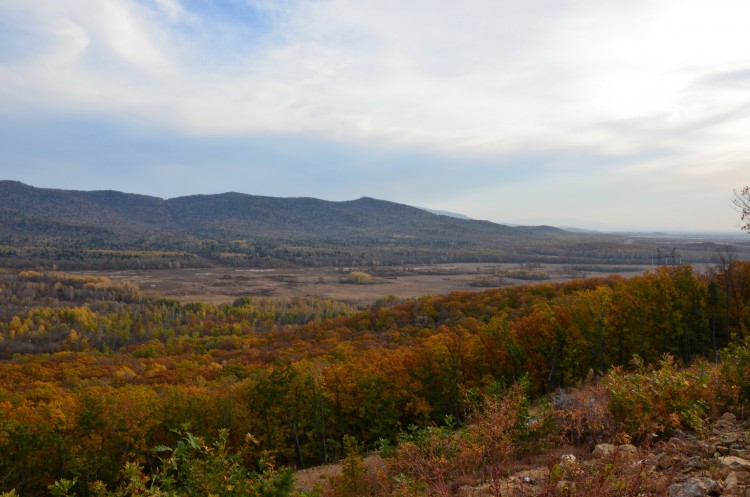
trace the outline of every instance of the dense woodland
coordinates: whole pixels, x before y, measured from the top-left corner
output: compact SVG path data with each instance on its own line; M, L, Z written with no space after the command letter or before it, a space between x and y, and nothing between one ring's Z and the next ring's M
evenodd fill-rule
M686 366L701 358L713 363L725 346L742 342L750 327L750 262L727 261L707 274L696 274L690 266L664 267L629 280L617 276L426 297L404 301L386 297L362 312L331 301L239 299L230 305L182 304L172 300L145 298L135 286L57 272L3 270L0 279L0 490L16 489L23 495L40 494L56 480L75 481L75 493L89 493L93 482L111 489L120 480L122 467L153 477L164 464L154 447L179 447L193 436L211 440L224 435L225 450L243 454L242 465L262 470L270 459L280 466L305 467L333 461L345 455L347 444L367 448L392 444L420 427L471 424L478 401L523 387L529 400L605 373L610 379L613 367L632 365L670 367L664 356ZM638 438L638 427L631 428L628 435Z

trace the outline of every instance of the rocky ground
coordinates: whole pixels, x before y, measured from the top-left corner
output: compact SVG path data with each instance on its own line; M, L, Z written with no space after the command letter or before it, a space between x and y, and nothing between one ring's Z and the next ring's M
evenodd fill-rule
M587 458L577 458L571 454L564 454L548 466L526 471L479 486L462 486L458 492L461 497L538 496L588 496L593 497L614 495L633 496L664 495L671 497L733 496L750 497L750 455L747 441L750 430L731 413L725 413L702 435L679 432L667 441L656 441L647 448L638 448L630 444L598 444Z
M687 497L722 496L750 497L750 453L748 446L750 423L743 423L733 414L727 412L701 434L677 431L668 441L655 439L649 444L639 447L629 444L597 444L591 452L578 452L578 457L570 453L549 455L546 465L526 469L505 477L487 478L481 485L476 482L452 486L452 493L462 497L583 496L588 497L633 496L643 497L652 496ZM314 484L342 472L339 464L299 472L296 477L297 488L312 488ZM365 460L368 470L384 471L386 463L378 456L372 454Z

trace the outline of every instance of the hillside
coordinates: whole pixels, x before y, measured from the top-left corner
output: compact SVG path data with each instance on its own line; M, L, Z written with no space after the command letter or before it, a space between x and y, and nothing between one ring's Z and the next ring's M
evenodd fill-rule
M79 236L81 232L101 233L127 240L155 232L228 240L238 238L253 240L281 239L320 240L380 240L412 238L428 241L492 242L517 233L548 235L563 230L531 229L519 230L487 222L460 219L433 214L415 207L364 197L354 201L334 202L310 198L278 198L232 193L187 196L165 200L154 197L110 191L75 191L37 188L11 181L0 181L0 210L4 219L4 235L13 228L17 235L41 233L52 236L73 233Z
M264 300L245 297L221 306L145 297L133 284L71 273L0 270L0 476L0 493L16 489L19 495L42 495L56 481L73 486L75 495L170 495L154 491L174 485L223 485L219 495L289 495L248 489L248 471L269 470L268 461L300 469L345 458L340 486L311 497L494 495L487 485L513 475L521 467L539 468L533 495L637 496L665 495L664 486L684 477L707 478L730 485L729 475L717 477L723 456L746 456L742 427L729 415L721 418L733 428L731 438L712 433L711 423L727 411L741 417L750 403L750 263L735 262L725 270L698 276L690 267L666 268L627 279L614 277L451 294L403 301L391 299L361 311L319 299ZM362 448L379 449L388 462L384 478L365 476L352 456ZM616 456L587 461L591 447L612 440L645 462L637 467ZM583 464L568 471L538 457L550 450L574 450ZM138 482L149 484L138 492L118 491ZM217 494L202 487L176 495ZM578 494L557 487L561 480L578 487ZM675 443L686 446L686 459L674 452Z
M69 269L96 268L150 268L225 265L250 267L309 266L369 266L466 262L526 262L647 264L662 240L598 234L573 233L549 226L511 226L434 214L423 209L367 197L350 201L334 202L311 198L280 198L231 193L190 196L168 199L110 191L78 191L37 188L13 181L0 181L0 264L7 266L53 266ZM685 262L710 262L720 246L710 241L699 246L684 240L677 242Z

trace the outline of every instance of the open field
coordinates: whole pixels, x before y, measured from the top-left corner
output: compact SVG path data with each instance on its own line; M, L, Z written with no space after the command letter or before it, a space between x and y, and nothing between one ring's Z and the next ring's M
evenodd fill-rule
M401 298L417 297L428 294L443 294L455 291L478 291L487 288L511 285L570 280L576 278L620 274L625 277L641 274L651 268L630 266L578 266L547 264L528 265L510 264L467 264L423 265L403 267L380 267L363 270L374 277L365 284L348 283L350 268L289 268L267 269L223 268L99 271L87 271L83 273L107 276L114 280L128 280L137 284L146 294L171 298L184 302L195 301L210 303L227 303L244 296L273 297L315 297L331 299L359 306L367 305L383 297L391 295Z

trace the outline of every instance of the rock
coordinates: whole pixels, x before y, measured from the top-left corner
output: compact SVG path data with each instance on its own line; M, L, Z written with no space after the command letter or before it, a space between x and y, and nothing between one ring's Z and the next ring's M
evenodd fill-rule
M623 444L625 445L618 446L616 450L617 454L628 460L637 459L639 455L639 451L634 445L630 444Z
M645 457L644 458L644 463L649 467L653 468L657 467L659 459L659 456L653 453L647 453Z
M601 458L610 456L615 453L616 449L615 445L609 444L597 444L594 449L592 453L592 458Z
M559 390L552 395L552 405L553 409L557 411L561 411L569 409L574 405L574 401L572 396L568 393L562 390Z
M722 423L736 423L737 419L735 415L733 413L727 412L720 416L718 421Z
M734 472L739 483L745 484L750 482L750 462L737 456L726 456L719 458L719 466L722 476L728 477L730 473Z
M717 482L708 478L701 477L699 478L691 478L683 482L677 483L670 485L668 492L669 497L695 497L716 496L721 495L721 485Z
M574 454L565 454L560 457L561 464L565 465L572 464L576 463L577 459Z
M669 439L668 444L670 447L679 449L684 443L682 439L674 436Z
M720 455L728 455L730 451L729 447L723 446L718 446L717 445L716 450Z
M578 466L577 459L573 454L565 454L560 457L560 467L567 472L575 471Z
M724 482L725 489L728 491L732 491L736 489L738 487L739 483L735 472L730 472L727 476Z
M666 453L663 453L659 458L657 463L657 467L662 470L668 469L674 466L677 461L676 457Z
M702 460L700 456L694 456L689 458L686 464L685 470L689 471L696 470L700 470L704 469L704 465Z
M705 457L711 457L717 452L716 447L717 446L709 443L702 443L699 447L702 453Z

